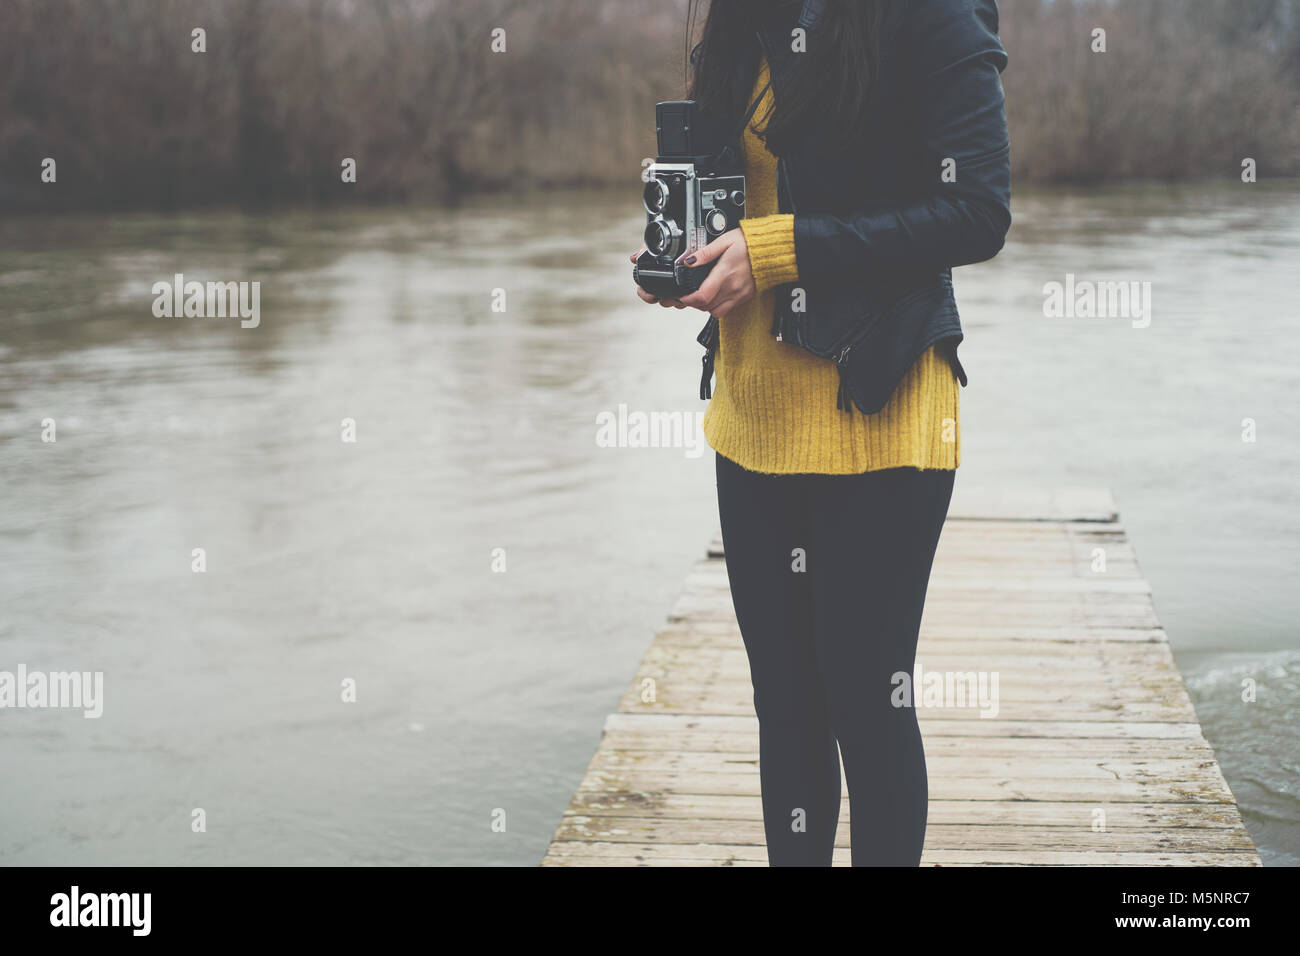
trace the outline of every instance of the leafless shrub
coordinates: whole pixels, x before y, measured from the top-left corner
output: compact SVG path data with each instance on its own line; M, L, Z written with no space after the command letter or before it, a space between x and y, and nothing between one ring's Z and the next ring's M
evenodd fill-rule
M685 1L679 0L6 0L0 4L0 206L11 208L256 202L446 200L478 189L627 181L653 147L653 102L682 93ZM1300 0L1002 0L1002 34L1012 59L1006 78L1016 175L1020 182L1235 175L1244 156L1254 157L1264 175L1300 174ZM58 160L58 190L42 189L39 164L47 155ZM358 161L357 183L340 183L342 158ZM190 31L207 30L207 53L190 52ZM1108 52L1090 52L1091 30L1107 30ZM491 52L492 29L506 29L507 53Z

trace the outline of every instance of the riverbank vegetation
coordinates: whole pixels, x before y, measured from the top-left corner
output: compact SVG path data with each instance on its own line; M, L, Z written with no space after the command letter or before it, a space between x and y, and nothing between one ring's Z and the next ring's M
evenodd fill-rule
M682 94L686 0L6 0L0 7L0 209L183 206L217 202L447 201L466 194L522 185L561 186L628 181L653 149L653 103ZM1001 32L1012 62L1004 77L1012 132L1014 172L1019 182L1090 182L1137 178L1238 177L1244 159L1256 160L1259 176L1300 176L1300 0L1001 0ZM41 182L45 159L54 158L54 183ZM356 160L355 182L343 182L344 160ZM1097 29L1105 30L1105 52L1095 52Z

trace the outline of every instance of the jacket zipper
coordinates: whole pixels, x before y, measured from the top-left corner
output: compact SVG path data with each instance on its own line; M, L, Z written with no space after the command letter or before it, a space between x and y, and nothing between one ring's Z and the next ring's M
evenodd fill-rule
M770 333L778 343L784 341L784 319L780 304L775 304ZM756 30L755 35L764 59L767 64L770 78L774 67L767 45L760 30ZM781 160L778 156L777 163L778 183L777 187L778 199L778 211L782 213L780 201L784 179ZM774 85L773 87L773 96L775 96Z
M786 164L784 158L777 158L778 183L784 183L784 191L786 200L789 206L789 210L792 215L796 214L796 209L789 181ZM785 312L779 306L776 310L776 324L775 337L778 342L783 340Z
M865 331L862 336L856 338L841 348L834 359L837 368L839 383L837 393L837 410L846 410L851 413L854 409L853 402L848 390L846 379L847 372L845 366L852 347L866 335Z
M782 192L789 207L789 212L793 215L797 213L788 175L786 163L784 157L777 157L778 188L778 212L784 212L779 201ZM785 314L781 305L774 307L774 314L771 332L777 342L784 342ZM755 34L771 75L774 68L771 56L761 31L756 31ZM775 96L775 82L772 86L772 95Z
M875 323L871 324L855 335L834 354L833 360L839 373L840 383L837 395L837 409L844 409L852 412L854 407L849 392L846 380L847 373L846 366L851 350L862 341L878 326L879 322L888 318L888 314L893 314L910 302L925 294L925 290L904 294L890 306L888 313Z

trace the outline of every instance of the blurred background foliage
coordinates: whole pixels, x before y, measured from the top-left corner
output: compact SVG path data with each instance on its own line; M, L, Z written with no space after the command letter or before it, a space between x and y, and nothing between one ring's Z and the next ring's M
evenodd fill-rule
M686 0L4 0L0 5L0 208L174 207L226 202L448 201L471 192L628 181L653 148L653 102L682 94ZM1021 182L1089 182L1136 178L1237 177L1243 157L1256 158L1261 176L1300 174L1300 0L1001 0L1002 34L1012 62L1005 76L1016 177ZM48 155L58 162L58 189L42 188L39 163ZM357 159L358 182L341 187L341 158ZM1090 52L1091 31L1106 28L1108 53ZM191 52L191 29L205 28L207 53ZM491 30L506 29L506 53L490 51Z

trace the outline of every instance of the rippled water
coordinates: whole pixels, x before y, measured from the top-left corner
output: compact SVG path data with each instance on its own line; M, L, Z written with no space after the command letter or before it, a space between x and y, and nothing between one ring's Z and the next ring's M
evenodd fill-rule
M701 316L644 307L631 296L626 257L639 233L636 197L582 201L582 229L574 230L575 195L440 210L92 217L7 221L0 230L0 667L105 672L104 717L36 710L0 712L0 861L16 863L536 863L643 649L715 525L711 459L680 448L598 448L595 416L616 409L695 412ZM999 260L957 274L966 328L962 482L1109 485L1114 491L1204 724L1268 862L1300 863L1296 735L1300 545L1296 482L1300 429L1289 409L1295 388L1300 189L1145 187L1019 196L1012 240ZM1042 317L1042 285L1066 274L1153 282L1153 324ZM153 318L151 284L179 272L192 279L261 281L261 321ZM1242 677L1258 680L1258 702L1240 703ZM207 572L191 572L192 548L206 549ZM194 808L207 812L207 833L190 832ZM355 419L357 442L340 441L341 420ZM1239 438L1245 417L1258 421L1256 443ZM40 441L44 418L56 420L57 443ZM356 703L341 701L342 681L356 681Z

